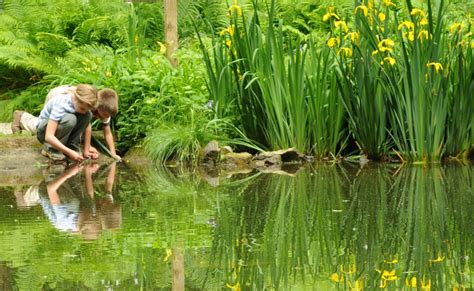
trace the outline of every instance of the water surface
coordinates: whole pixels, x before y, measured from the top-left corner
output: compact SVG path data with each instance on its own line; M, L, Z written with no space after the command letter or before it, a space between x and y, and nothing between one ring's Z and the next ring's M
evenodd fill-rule
M459 290L473 288L472 257L474 237L474 178L472 166L455 165L426 167L372 166L360 169L358 165L336 165L306 167L291 175L266 174L257 172L241 175L210 177L196 170L156 169L137 173L121 165L76 167L66 170L45 171L43 181L35 185L0 186L0 290L172 290L287 290L406 289Z

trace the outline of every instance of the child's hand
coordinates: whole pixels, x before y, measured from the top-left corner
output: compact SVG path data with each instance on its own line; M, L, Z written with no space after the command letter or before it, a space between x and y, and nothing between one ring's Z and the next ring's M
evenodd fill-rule
M68 155L71 160L78 162L80 162L84 160L84 157L79 153L74 151Z
M85 149L84 151L84 155L86 158L90 158L89 157L94 160L96 160L99 156L98 150L91 146L89 149Z

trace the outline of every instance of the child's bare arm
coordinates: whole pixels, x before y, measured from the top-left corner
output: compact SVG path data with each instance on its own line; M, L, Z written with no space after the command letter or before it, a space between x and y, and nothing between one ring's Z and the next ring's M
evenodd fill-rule
M113 156L111 156L115 159L120 161L121 159L121 157L116 154L115 144L114 143L114 138L110 127L108 124L103 126L103 130L104 138L106 142L109 149Z
M75 161L82 161L84 158L78 153L62 144L61 142L55 135L58 126L58 122L53 120L49 120L46 128L45 137L45 141L58 150L70 158Z

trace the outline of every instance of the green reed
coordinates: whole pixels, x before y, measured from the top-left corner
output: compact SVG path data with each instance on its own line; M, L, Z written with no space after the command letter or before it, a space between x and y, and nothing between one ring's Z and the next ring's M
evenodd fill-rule
M376 19L367 17L372 11L366 12L367 6L359 3L355 11L355 30L349 33L346 22L340 20L332 19L330 24L333 28L332 35L328 41L328 45L334 47L340 58L340 64L337 71L339 87L348 117L350 131L360 148L369 159L379 160L387 151L387 93L383 89L384 78L381 72L384 66L390 66L390 62L384 59L390 56L384 52L378 52L387 56L382 56L381 62L378 55L374 56L380 44L380 39L387 39L386 32L380 32L380 27L385 25ZM392 48L387 44L387 51ZM330 42L336 42L335 46ZM352 56L346 52L351 52Z
M335 59L329 48L326 45L319 49L316 43L310 42L308 56L306 62L306 81L308 116L309 135L312 148L311 152L318 158L322 158L330 156L338 156L344 149L347 143L347 131L345 127L345 113L343 104L340 99L336 75L331 73L335 65Z
M334 7L329 7L322 20L331 28L325 44L290 40L283 30L284 24L275 19L275 0L270 4L266 18L262 21L257 13L257 1L253 1L254 15L247 19L239 6L234 4L229 9L229 26L213 38L212 55L202 46L209 75L209 90L217 105L217 118L231 118L245 136L270 149L293 147L321 158L343 154L347 144L353 148L357 146L370 159L380 160L395 155L403 162L438 162L444 157L464 155L472 147L473 117L473 80L471 22L448 24L442 16L445 9L444 0L434 4L430 1L417 8L411 1L395 4L388 1L357 1L354 10L354 21L341 19Z

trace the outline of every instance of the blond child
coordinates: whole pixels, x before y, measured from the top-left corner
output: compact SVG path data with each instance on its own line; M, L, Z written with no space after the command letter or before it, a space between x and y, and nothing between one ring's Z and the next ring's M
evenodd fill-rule
M97 103L97 90L93 86L86 84L81 84L76 87L68 88L63 97L59 98L54 97L49 100L44 107L41 112L36 125L36 131L37 139L44 145L41 154L55 161L64 160L66 156L73 161L81 162L85 158L80 151L80 138L88 126L92 117L91 109L95 107Z

